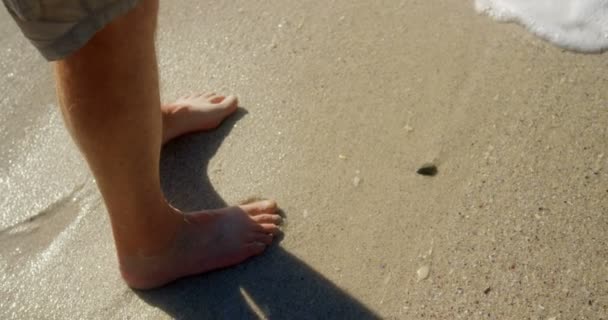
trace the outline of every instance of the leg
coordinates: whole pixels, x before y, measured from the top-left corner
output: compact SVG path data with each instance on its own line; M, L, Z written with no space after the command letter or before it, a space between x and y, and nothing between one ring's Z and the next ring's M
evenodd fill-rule
M55 64L58 97L66 125L86 159L95 177L109 213L122 275L130 286L138 288L150 288L159 286L183 276L196 274L238 263L253 255L261 253L278 230L279 216L275 214L276 204L272 201L263 201L236 207L184 214L167 204L160 189L159 163L163 129L154 41L158 0L143 0L137 7L125 15L116 19L97 34L81 49Z

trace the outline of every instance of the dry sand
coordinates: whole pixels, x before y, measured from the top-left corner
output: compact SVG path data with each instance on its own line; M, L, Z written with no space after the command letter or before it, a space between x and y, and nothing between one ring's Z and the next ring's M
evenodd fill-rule
M288 217L283 241L264 255L237 267L187 279L153 292L133 292L119 278L107 216L93 179L61 124L56 106L50 68L21 36L5 11L0 11L0 194L1 318L134 319L171 318L196 319L606 319L608 312L608 145L608 56L576 54L559 49L530 35L519 26L499 24L475 13L469 1L221 1L210 4L186 0L162 2L158 43L163 95L167 101L190 91L211 90L239 94L244 110L213 133L188 136L168 145L163 154L162 166L165 189L174 203L183 208L217 207L252 196L276 197ZM417 176L416 169L428 161L437 164L440 172L434 177Z

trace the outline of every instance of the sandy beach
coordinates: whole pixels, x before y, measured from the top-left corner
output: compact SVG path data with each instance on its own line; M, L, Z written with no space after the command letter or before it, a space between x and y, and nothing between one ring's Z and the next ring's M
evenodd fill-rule
M120 279L108 217L92 176L63 126L55 98L51 68L21 35L6 10L0 10L0 239L0 319L541 319L545 320L608 319L608 55L604 54L579 54L552 46L516 25L498 23L475 12L472 1L223 1L212 3L186 0L162 1L157 41L163 101L170 101L184 94L211 90L239 96L242 108L216 131L185 136L164 147L161 165L164 191L175 206L190 210L226 206L254 196L275 198L287 217L282 240L263 254L239 266L179 281L156 291L131 291ZM415 173L426 163L437 165L438 173L431 177Z

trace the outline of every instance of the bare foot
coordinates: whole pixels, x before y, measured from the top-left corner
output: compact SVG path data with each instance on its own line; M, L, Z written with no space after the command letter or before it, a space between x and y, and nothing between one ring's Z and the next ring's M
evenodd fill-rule
M204 93L185 96L170 104L161 107L163 118L163 144L178 136L191 132L209 130L215 129L225 118L237 110L238 104L238 99L234 96L223 96L212 93Z
M185 214L174 240L167 247L166 252L153 256L143 256L119 257L123 277L129 286L138 289L149 289L161 286L182 277L204 273L212 270L235 265L255 255L262 253L280 231L278 225L281 221L281 217L276 213L277 207L276 203L270 199L233 207Z

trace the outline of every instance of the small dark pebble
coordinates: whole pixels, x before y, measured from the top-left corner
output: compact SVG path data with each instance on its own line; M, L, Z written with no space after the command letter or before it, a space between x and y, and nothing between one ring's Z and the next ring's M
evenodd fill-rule
M438 172L437 166L433 164L425 164L416 171L418 174L426 176L435 176Z
M487 288L482 292L487 295L488 294L490 293L492 289L490 288L492 287L489 287Z

